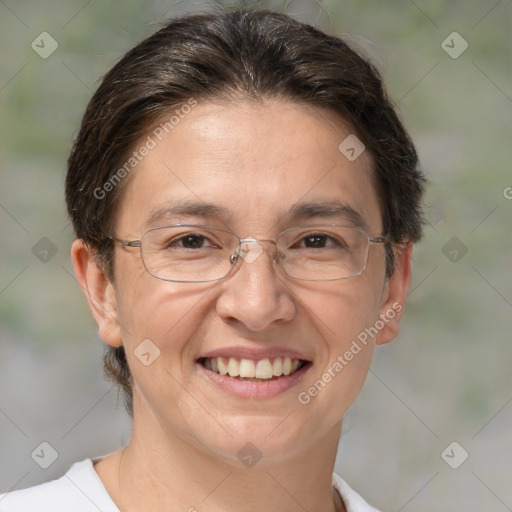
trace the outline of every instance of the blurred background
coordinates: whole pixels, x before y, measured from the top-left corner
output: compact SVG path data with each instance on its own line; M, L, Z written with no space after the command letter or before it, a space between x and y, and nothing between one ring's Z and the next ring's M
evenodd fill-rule
M428 226L414 256L414 276L399 337L391 344L378 349L363 392L346 417L336 470L371 503L385 511L512 511L512 337L512 183L510 138L512 130L511 0L401 0L385 2L376 0L266 1L259 4L287 13L347 39L378 66L419 151L423 169L430 181L425 209ZM0 493L33 485L62 475L74 461L110 453L129 440L130 423L111 385L103 381L101 358L103 348L70 264L69 249L73 234L65 210L63 191L67 155L87 103L101 76L133 45L156 30L168 18L214 5L198 1L4 0L0 2L0 103L1 107L0 212ZM37 456L44 449L52 464L46 470Z

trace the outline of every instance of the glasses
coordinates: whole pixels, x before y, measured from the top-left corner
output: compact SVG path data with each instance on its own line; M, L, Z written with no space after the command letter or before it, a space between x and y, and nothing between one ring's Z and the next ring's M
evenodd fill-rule
M280 233L276 239L240 238L230 231L205 225L180 224L169 226L152 228L144 233L140 240L127 241L112 236L108 238L127 247L140 247L142 261L148 273L161 280L184 283L217 281L229 275L241 258L247 263L253 263L264 251L262 243L274 244L273 261L279 263L288 276L302 280L317 281L326 281L347 279L361 274L367 266L371 243L383 244L389 237L372 237L363 228L332 225L314 225L290 228Z

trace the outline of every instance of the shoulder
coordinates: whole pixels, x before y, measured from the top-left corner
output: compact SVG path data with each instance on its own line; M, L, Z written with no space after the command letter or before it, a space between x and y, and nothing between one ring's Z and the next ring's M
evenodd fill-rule
M90 458L73 465L69 471L62 477L56 480L23 490L15 491L0 495L0 512L68 512L72 510L76 512L96 512L100 510L104 512L120 512L110 498L96 472ZM333 474L333 485L340 495L344 502L348 512L379 512L369 505L337 474Z
M350 487L340 476L333 472L333 486L339 493L343 501L348 512L379 512L378 510L368 504L360 495L350 488Z
M26 489L15 491L0 495L0 512L68 512L72 510L76 512L96 512L100 510L104 512L120 512L107 493L100 479L96 473L91 460L87 459L73 465L69 471L59 479Z

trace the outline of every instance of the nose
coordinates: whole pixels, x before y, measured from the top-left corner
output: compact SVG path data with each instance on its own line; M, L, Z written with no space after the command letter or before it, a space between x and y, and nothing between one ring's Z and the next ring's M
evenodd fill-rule
M243 239L240 245L238 267L221 284L222 290L216 304L217 313L226 321L239 323L251 331L263 331L275 322L289 322L295 317L296 309L292 293L283 281L285 277L280 275L278 264L274 262L275 244L272 240Z

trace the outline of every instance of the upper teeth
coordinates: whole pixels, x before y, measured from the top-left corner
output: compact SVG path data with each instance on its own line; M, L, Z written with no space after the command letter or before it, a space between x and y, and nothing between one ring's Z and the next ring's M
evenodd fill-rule
M259 360L229 358L219 357L213 358L205 358L203 363L206 368L218 373L232 377L269 379L283 375L289 375L298 369L300 365L300 360L287 357L282 358L278 357L271 360L267 358Z

